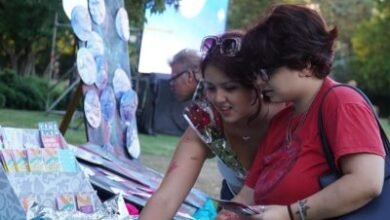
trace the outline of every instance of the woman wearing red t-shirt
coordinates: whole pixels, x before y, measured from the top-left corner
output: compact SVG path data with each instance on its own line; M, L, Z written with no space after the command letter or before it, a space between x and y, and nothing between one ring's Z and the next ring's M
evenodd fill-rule
M344 175L325 189L320 188L319 177L328 172L329 167L322 149L318 128L318 113L323 95L336 83L328 77L331 69L333 54L333 44L337 34L336 28L328 30L324 21L316 11L300 5L282 5L273 6L265 18L247 33L243 40L242 51L258 72L263 80L263 94L273 102L291 102L293 105L279 113L271 120L269 129L260 147L243 189L233 200L251 205L261 213L250 218L253 219L326 219L346 214L363 206L381 193L384 177L384 150L377 124L371 108L359 94L349 88L341 87L335 88L325 97L322 110L325 130L338 168ZM218 219L224 219L222 212Z

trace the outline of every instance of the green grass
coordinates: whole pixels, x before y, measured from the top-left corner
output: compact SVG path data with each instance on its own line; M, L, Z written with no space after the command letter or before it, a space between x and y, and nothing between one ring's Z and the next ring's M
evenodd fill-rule
M58 114L46 114L45 112L33 111L16 110L6 109L0 109L0 125L5 127L28 128L37 128L38 122L47 121L56 121L60 125L63 116ZM180 137L173 136L161 135L151 135L139 134L139 136L142 152L144 154L148 154L164 156L171 156ZM68 128L66 132L65 138L68 143L73 144L81 144L86 143L87 140L85 132L85 128L80 118L71 123ZM80 123L82 125L75 129Z
M47 114L43 112L31 111L16 110L4 109L0 109L0 125L4 126L22 128L37 128L37 123L43 121L57 121L58 125L60 125L63 116L56 114ZM178 142L179 137L175 136L161 135L151 135L139 134L139 136L142 152L144 154L164 156L171 156ZM71 123L66 133L65 138L68 143L75 144L81 144L86 142L86 137L84 125L82 123L81 119ZM388 120L382 119L381 122L389 138L390 136L390 123ZM75 130L79 122L81 125Z

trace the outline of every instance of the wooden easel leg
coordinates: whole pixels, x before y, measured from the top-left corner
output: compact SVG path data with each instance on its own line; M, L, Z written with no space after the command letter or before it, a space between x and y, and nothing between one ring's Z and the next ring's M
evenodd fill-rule
M82 95L82 83L81 80L76 89L76 90L72 96L67 108L66 112L62 120L59 128L62 135L65 136L65 134L69 125L73 115Z

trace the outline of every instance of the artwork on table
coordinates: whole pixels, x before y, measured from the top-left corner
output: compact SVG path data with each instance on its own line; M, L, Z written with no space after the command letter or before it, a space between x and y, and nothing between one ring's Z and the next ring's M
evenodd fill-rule
M91 20L89 15L88 10L86 7L78 5L79 6L74 7L71 14L71 25L76 36L82 41L86 41L88 40L90 36L92 31L92 27Z
M90 0L88 1L89 9L90 13L93 21L94 22L99 25L103 23L106 15L106 9L105 5L104 0Z
M97 128L100 126L101 122L101 111L99 98L97 92L94 90L88 90L85 96L84 103L84 108L85 116L89 125L93 128Z
M77 53L77 68L80 76L83 82L88 85L92 85L96 80L96 63L94 58L91 52L86 48L80 48Z

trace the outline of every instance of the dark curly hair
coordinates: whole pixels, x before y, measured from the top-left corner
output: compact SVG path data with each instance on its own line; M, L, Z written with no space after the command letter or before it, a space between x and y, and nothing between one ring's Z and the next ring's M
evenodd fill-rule
M330 73L332 65L334 52L333 46L338 33L336 28L329 30L324 20L318 12L303 5L293 4L278 4L270 7L265 16L257 25L250 29L244 37L242 44L242 50L243 55L250 63L254 71L260 68L275 68L285 66L291 69L298 70L309 68L317 78L324 78Z

